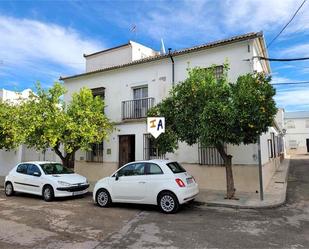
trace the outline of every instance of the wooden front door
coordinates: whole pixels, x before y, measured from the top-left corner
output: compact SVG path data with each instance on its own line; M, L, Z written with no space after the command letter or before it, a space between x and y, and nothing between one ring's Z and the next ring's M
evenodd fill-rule
M119 167L123 166L125 164L130 162L135 161L135 135L120 135L119 138Z

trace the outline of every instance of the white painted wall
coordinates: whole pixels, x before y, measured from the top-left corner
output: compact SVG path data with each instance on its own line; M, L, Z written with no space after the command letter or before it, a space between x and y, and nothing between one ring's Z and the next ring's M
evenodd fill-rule
M287 131L285 138L286 142L286 146L290 153L299 153L304 154L302 153L307 153L306 140L307 139L309 139L309 126L307 129L306 124L307 121L309 124L309 117L305 117L303 118L296 118L292 119L288 118L285 118L286 127ZM291 141L296 141L296 150L291 150ZM295 124L295 128L290 128L286 125L291 121Z
M148 97L154 97L156 103L160 102L163 98L167 96L172 86L172 66L170 58L160 60L118 69L65 80L64 84L68 91L64 98L66 102L69 102L73 93L78 91L85 85L90 88L105 87L105 102L107 106L105 112L108 117L113 121L118 123L117 127L120 131L115 131L110 137L109 141L104 141L104 162L118 162L118 135L123 134L136 134L136 160L143 160L143 135L146 131L145 121L132 123L123 123L121 117L121 102L127 100L133 100L133 94L132 88L137 86L148 85ZM175 82L179 82L187 79L187 71L188 67L209 67L214 64L221 65L227 61L230 66L228 77L231 82L235 82L239 75L251 72L262 63L258 61L254 67L252 63L253 49L254 43L250 40L236 43L174 57L175 65ZM233 155L233 163L238 164L257 164L257 145L236 146L228 145L228 152ZM187 163L198 163L198 149L196 145L190 147L184 144L180 144L178 150L173 154L167 154L168 158ZM268 162L267 137L261 139L262 149L262 163ZM84 152L78 152L76 158L85 157ZM109 147L112 151L111 155L106 155L106 151ZM247 48L250 44L250 49Z
M6 176L13 167L17 164L21 162L22 154L22 148L21 146L15 150L8 151L4 150L0 150L0 176Z
M99 53L87 56L86 57L86 72L94 71L96 70L124 64L132 62L132 61L142 59L147 57L156 55L157 53L156 51L141 44L132 41L128 41L130 42L125 46L123 46L109 50L103 51Z

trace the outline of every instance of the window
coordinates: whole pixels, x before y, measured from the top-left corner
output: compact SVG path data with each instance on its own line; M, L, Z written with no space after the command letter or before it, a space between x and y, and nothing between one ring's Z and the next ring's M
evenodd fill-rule
M167 165L171 170L174 174L179 173L187 172L186 171L179 163L175 162L170 162L172 163L167 163Z
M147 163L146 166L146 174L150 175L163 174L163 172L161 168L156 164L152 163Z
M93 144L91 146L91 150L86 152L86 161L91 162L103 162L103 155L104 147L104 143L102 142L103 143Z
M309 128L309 120L306 120L305 123L305 128Z
M134 100L146 98L148 97L148 86L143 86L141 87L133 88L133 98Z
M39 169L36 165L30 164L29 166L28 164L27 171L28 176L29 175L33 175L35 171L36 172L40 174L38 175L41 175L41 173Z
M274 157L273 154L273 149L272 140L270 139L267 140L268 146L268 156L269 158L273 158Z
M165 154L160 153L159 150L158 146L156 145L155 138L150 134L144 134L144 160L159 159L163 159L165 158Z
M103 87L98 87L100 88L95 88L91 89L92 93L94 97L99 96L103 101L105 98L105 88Z
M294 120L287 120L285 123L286 127L289 128L295 128L295 125Z
M128 165L121 169L117 172L119 177L122 176L133 176L144 175L145 173L145 164L143 163L135 163Z
M221 65L217 65L219 66L215 66L214 69L214 73L215 77L217 80L221 78L223 74L223 66ZM207 67L209 68L204 68L205 70L209 70L213 68L211 67Z
M27 173L27 164L20 164L17 168L17 170L16 170L18 173L25 174Z

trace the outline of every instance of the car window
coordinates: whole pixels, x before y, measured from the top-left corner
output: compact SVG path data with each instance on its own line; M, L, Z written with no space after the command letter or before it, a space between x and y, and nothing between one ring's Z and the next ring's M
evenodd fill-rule
M29 175L33 175L34 172L36 172L40 174L41 174L40 170L39 169L36 165L30 164L32 165L28 165L27 170L27 174Z
M175 175L177 173L182 173L187 171L177 162L170 162L172 163L167 163L167 165Z
M147 163L146 166L146 174L154 175L155 174L163 174L163 172L161 168L156 164L152 163Z
M16 172L23 174L26 174L27 172L27 164L20 164L17 168Z
M70 174L74 173L74 171L70 169L63 166L62 164L58 163L46 163L44 164L40 164L40 165L42 169L46 175L55 174Z
M127 166L126 166L118 171L118 176L129 176L144 175L145 173L145 167L144 163L134 163Z

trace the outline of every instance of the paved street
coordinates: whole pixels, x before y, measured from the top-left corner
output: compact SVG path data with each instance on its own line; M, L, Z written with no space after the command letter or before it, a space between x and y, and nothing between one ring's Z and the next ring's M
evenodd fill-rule
M158 212L156 208L151 207L118 205L108 209L101 209L92 204L90 196L84 198L59 200L52 203L46 203L38 198L22 195L6 199L2 190L0 194L0 248L137 248L283 248L309 248L309 157L295 156L291 161L288 188L288 197L287 204L279 208L273 209L249 210L242 210L223 208L214 208L202 206L196 204L186 205L177 215L165 215Z

